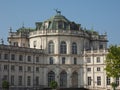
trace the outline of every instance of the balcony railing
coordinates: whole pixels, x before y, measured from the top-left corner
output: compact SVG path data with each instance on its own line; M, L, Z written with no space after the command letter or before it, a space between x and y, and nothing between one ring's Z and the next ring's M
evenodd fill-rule
M0 47L0 50L4 50L13 51L25 52L38 53L43 53L44 51L45 50L32 48L20 47L8 45L2 45L1 43Z

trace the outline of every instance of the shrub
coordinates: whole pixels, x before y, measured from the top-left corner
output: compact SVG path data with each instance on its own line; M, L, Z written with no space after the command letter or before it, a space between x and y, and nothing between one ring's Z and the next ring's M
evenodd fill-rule
M3 81L2 84L2 88L5 89L9 89L9 82L7 81Z
M52 89L56 89L58 86L57 82L56 81L52 81L50 82L50 86Z

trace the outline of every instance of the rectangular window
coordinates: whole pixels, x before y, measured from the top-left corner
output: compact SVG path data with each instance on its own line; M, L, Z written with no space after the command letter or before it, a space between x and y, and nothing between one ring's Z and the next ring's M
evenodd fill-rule
M39 57L36 57L36 62L39 62Z
M4 59L7 60L8 60L8 54L4 54Z
M91 59L89 58L87 58L87 63L91 63Z
M5 71L8 70L8 65L4 65L4 69Z
M91 68L87 68L87 71L90 72L91 72Z
M14 75L12 75L11 78L11 85L14 85Z
M91 77L88 77L88 84L90 87L91 83Z
M103 45L100 45L99 48L102 49L103 49Z
M11 60L15 60L15 54L11 54Z
M19 55L19 61L23 61L23 55Z
M116 77L116 84L119 85L119 77Z
M36 67L36 72L39 72L39 67Z
M18 42L13 42L14 47L15 46L18 46Z
M100 67L97 67L97 71L100 71Z
M21 66L19 66L19 72L22 72L23 71L23 67Z
M62 64L65 64L65 57L62 57Z
M31 72L31 68L32 67L28 66L27 71L30 72Z
M77 64L77 60L78 59L74 58L74 64Z
M52 64L53 64L53 57L50 57L50 59L49 63Z
M72 54L77 54L77 44L76 43L72 43Z
M22 86L22 76L18 76L18 85L21 86Z
M29 61L27 62L31 62L31 56L28 56L27 60Z
M27 78L27 86L31 86L31 77L29 75Z
M36 86L40 85L39 84L39 78L40 77L36 76Z
M66 54L67 52L67 47L66 42L62 41L60 45L60 54Z
M11 65L11 71L15 71L15 65Z
M99 76L97 76L97 85L101 85L101 77Z
M107 76L106 79L106 84L109 85L110 85L111 81L110 83L110 77Z
M100 63L100 57L97 57L97 63Z

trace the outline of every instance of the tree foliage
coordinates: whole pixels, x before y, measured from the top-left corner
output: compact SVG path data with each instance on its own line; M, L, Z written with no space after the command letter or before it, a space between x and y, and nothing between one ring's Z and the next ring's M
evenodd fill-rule
M58 86L57 82L56 81L52 81L50 82L50 86L52 89L56 89Z
M2 82L2 88L5 89L9 89L9 82L5 80Z
M114 82L111 83L112 88L114 88L114 90L115 90L115 89L118 85Z
M120 47L116 46L117 45L112 45L112 47L111 45L108 51L108 52L105 63L106 63L106 68L105 68L107 76L115 78L118 77L120 77Z

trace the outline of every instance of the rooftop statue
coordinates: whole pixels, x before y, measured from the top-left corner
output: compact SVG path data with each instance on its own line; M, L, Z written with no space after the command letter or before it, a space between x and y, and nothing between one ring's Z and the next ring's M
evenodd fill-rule
M58 15L62 14L61 13L61 11L58 11L56 8L55 10Z

